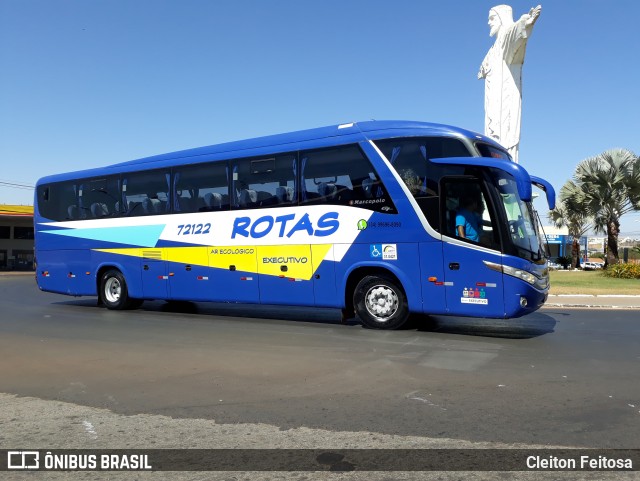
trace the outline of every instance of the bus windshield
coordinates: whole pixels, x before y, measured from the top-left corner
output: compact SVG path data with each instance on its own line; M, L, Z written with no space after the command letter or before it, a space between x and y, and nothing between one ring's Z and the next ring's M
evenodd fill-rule
M513 245L517 249L519 257L531 258L531 260L540 260L542 257L542 248L538 233L539 231L535 214L533 210L532 203L523 201L519 196L515 180L509 174L493 169L494 184L502 201L501 206L504 210L508 224L508 237Z

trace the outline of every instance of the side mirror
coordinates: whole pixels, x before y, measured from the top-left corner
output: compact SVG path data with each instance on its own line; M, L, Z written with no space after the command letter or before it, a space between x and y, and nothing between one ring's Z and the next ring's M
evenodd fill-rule
M548 205L551 210L555 208L556 198L555 190L551 184L545 180L536 176L530 175L531 180L532 184L544 191L546 195Z

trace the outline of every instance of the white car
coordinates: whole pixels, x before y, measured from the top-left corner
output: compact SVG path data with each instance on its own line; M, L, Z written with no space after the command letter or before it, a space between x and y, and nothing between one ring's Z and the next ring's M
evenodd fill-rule
M602 269L603 265L603 263L595 262L583 262L581 265L584 270L591 270Z

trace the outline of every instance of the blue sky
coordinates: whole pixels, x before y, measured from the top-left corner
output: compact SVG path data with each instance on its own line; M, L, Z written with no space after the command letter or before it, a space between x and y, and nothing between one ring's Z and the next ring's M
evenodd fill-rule
M476 78L478 67L492 42L487 24L488 10L498 2L483 1L379 0L230 0L0 0L0 181L32 185L43 175L111 164L155 154L233 140L359 120L402 119L447 123L482 132L484 83ZM524 73L521 162L531 173L547 178L559 190L580 160L618 146L640 153L640 38L637 33L640 3L634 0L543 2L543 11L528 45ZM0 186L0 203L32 204L32 191ZM640 234L640 213L623 218L622 232ZM516 19L537 3L511 1Z

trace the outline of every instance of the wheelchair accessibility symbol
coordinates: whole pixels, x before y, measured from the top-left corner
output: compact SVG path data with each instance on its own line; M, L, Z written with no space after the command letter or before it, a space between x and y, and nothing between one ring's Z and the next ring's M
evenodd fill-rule
M372 244L374 245L370 245L370 252L371 258L381 258L382 256L382 245L380 244Z

